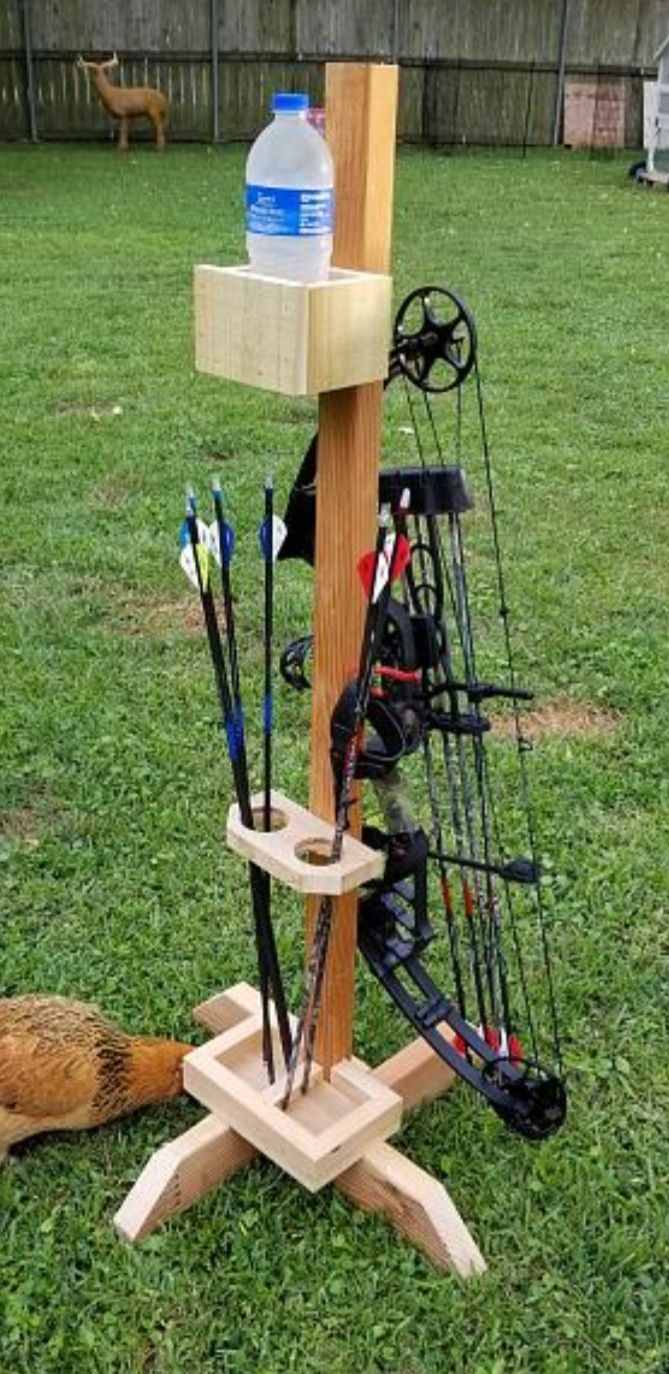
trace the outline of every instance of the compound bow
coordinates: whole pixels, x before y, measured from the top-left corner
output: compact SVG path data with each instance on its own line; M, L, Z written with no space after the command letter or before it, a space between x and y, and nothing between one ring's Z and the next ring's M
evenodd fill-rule
M396 316L387 380L403 379L419 464L380 471L380 502L397 510L400 493L409 491L408 512L403 518L412 553L397 597L389 598L375 678L366 709L367 738L357 751L356 776L373 782L384 814L385 828L363 827L363 839L386 852L385 876L360 894L358 942L369 967L417 1033L521 1135L538 1140L557 1130L565 1118L566 1101L540 869L538 861L519 705L533 695L517 686L477 352L476 328L468 307L451 291L434 286L417 288L404 300ZM472 374L503 635L506 683L488 682L479 676L462 523L474 504L462 468L462 384ZM497 700L511 704L529 857L507 857L504 850L487 740L492 723L483 706ZM286 509L287 536L280 555L314 561L317 435L304 458ZM443 908L454 994L441 990L422 958L436 935L428 913L434 879ZM347 683L332 716L331 749L335 786L340 778L355 714L355 685ZM412 755L422 756L429 814L426 829L414 820L399 766ZM451 391L455 396L454 461L446 463L431 396ZM303 636L284 651L281 673L296 688L309 687L306 666L312 638ZM529 966L539 955L543 975L548 1053L543 1052L537 1011L530 999ZM519 896L534 909L536 948L528 955L529 912L519 913Z

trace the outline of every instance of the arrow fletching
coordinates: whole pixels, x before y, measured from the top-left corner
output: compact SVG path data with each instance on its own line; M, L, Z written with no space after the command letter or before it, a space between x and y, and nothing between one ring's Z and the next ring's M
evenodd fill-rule
M391 533L387 537L377 562L375 550L371 550L363 555L358 563L358 572L363 589L368 600L375 604L388 581L391 564L393 564L393 581L400 579L405 571L411 556L411 549L407 536ZM376 566L376 576L372 590L372 580ZM393 556L396 537L398 541L397 549Z
M209 559L210 531L204 522L196 516L197 544L197 562L199 566L199 578L190 531L190 523L192 516L184 520L181 526L179 534L180 554L179 561L181 567L191 584L199 591L200 583L206 588L209 581Z
M393 581L401 579L411 559L411 547L408 538L401 534L397 536L397 548L395 552L395 558L393 570ZM388 558L392 556L392 551Z
M377 572L371 598L372 604L376 603L390 577L393 583L402 577L411 559L411 545L406 535L400 533L397 527L386 536L378 562ZM410 491L406 487L402 493L399 505L399 517L403 520L410 503Z
M274 515L271 520L263 520L259 529L259 541L263 558L266 562L270 556L274 563L287 536L287 528L283 520L278 516Z
M202 544L209 552L210 548L210 532L205 522L198 517L196 522L197 526L197 531L198 543ZM180 548L191 546L191 539L188 518L182 522L179 533L179 542Z
M209 553L203 544L197 543L197 566L194 551L191 545L183 546L180 557L180 565L189 580L196 590L200 590L200 583L205 590L209 583Z
M209 540L209 551L219 567L224 563L225 567L229 567L231 562L235 546L235 533L231 525L224 520L219 524L218 518L211 523L208 530ZM222 536L222 557L221 554L221 534Z
M373 549L361 556L357 566L358 574L367 600L376 600L388 576L388 564L383 550L378 557L378 568L376 553ZM376 577L375 594L372 598L372 583L376 567Z
M211 490L215 513L215 519L209 527L209 551L219 567L229 568L235 547L235 534L231 525L225 520L223 506L223 498L220 480L219 476L212 476L211 483Z

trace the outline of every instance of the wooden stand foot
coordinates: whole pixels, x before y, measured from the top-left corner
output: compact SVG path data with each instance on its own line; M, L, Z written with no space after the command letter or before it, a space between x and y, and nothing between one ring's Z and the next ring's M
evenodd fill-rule
M362 1159L337 1178L335 1185L348 1199L364 1210L379 1212L389 1220L397 1231L419 1249L438 1267L452 1269L463 1278L486 1271L486 1264L475 1242L447 1192L441 1184L395 1149L382 1141L368 1148Z
M252 1162L257 1151L218 1116L209 1115L179 1137L159 1148L151 1157L128 1195L114 1217L114 1226L124 1239L134 1242L144 1238L170 1217L185 1210L218 1185Z
M417 1038L374 1069L375 1077L402 1097L405 1110L411 1110L423 1104L430 1102L452 1087L456 1077L455 1073L431 1048L424 1040ZM453 1039L453 1031L444 1023L440 1023L438 1029L446 1038Z
M367 1148L362 1159L335 1179L334 1186L356 1206L384 1215L401 1235L423 1252L432 1263L467 1277L486 1270L485 1262L468 1229L443 1186L391 1146L381 1142ZM150 1159L113 1220L119 1235L131 1242L141 1241L169 1218L185 1210L253 1160L257 1151L213 1113L174 1141L163 1145Z

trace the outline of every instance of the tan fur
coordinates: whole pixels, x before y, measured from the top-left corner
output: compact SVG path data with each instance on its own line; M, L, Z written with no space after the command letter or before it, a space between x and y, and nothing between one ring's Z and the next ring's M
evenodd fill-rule
M106 75L106 69L118 65L116 54L105 63L86 62L80 54L76 65L93 73L93 82L103 105L112 117L119 120L119 150L128 150L128 119L144 116L150 120L154 127L157 148L161 150L165 148L165 124L168 105L167 97L158 89L150 87L124 87L113 84Z
M145 1105L178 1095L182 1090L181 1062L191 1045L152 1037L133 1037L116 1028L96 1007L61 997L30 995L0 1000L0 1164L13 1143L39 1132L93 1127Z

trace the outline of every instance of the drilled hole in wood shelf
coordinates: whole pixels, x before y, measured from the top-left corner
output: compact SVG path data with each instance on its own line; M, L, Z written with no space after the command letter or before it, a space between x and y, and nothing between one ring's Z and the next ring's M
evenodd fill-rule
M299 860L312 866L320 867L329 865L333 862L330 841L324 838L314 838L301 841L295 848L295 855Z

